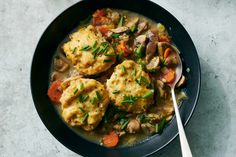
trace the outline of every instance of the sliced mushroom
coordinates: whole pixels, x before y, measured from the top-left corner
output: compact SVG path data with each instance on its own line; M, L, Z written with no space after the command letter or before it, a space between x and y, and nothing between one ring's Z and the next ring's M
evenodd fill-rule
M147 63L148 62L153 58L153 57L156 51L156 47L157 47L156 43L155 43L151 41L147 44L146 51L146 58L145 58Z
M150 62L146 65L147 70L159 70L160 68L159 64L160 66L160 59L157 55L157 57L153 57Z
M140 124L138 120L134 119L133 119L131 120L130 120L128 124L126 129L127 131L127 132L131 133L135 133L139 131L140 129Z
M183 74L180 79L176 85L176 87L180 87L184 85L186 82L186 78Z
M138 21L139 21L139 17L135 17L130 19L129 20L127 23L127 24L124 25L130 28L137 25Z
M155 131L155 129L153 125L149 123L144 123L140 125L142 126L141 127L144 132L144 133L149 134L153 134Z
M148 28L148 24L145 20L145 22L142 22L138 24L138 27L137 34L139 34L146 30Z
M153 42L157 44L158 42L158 31L155 29L151 29L153 30L148 30L146 34L148 39Z
M56 58L55 56L54 61L54 69L59 72L65 72L69 67L69 65L64 61L60 58Z
M159 114L153 113L151 113L147 115L147 119L148 118L150 122L159 122L163 117Z
M124 26L120 27L114 29L111 29L112 32L116 33L120 33L124 32L128 30L128 27Z

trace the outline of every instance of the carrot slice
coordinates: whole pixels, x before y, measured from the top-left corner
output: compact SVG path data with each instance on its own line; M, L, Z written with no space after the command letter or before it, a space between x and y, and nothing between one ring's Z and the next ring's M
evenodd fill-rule
M48 90L48 95L51 101L55 102L56 103L60 103L60 101L59 101L61 97L62 94L61 85L62 82L59 80L55 80L57 81L54 81L51 85Z
M98 30L100 31L102 35L105 35L111 28L107 25L100 25L102 26L97 26Z
M102 139L104 145L107 147L113 147L117 146L118 142L119 142L119 138L117 134L113 131L103 137L103 141Z
M124 40L120 41L119 45L117 47L117 51L120 52L124 52L123 56L127 57L130 53L130 51L125 42L123 41Z
M160 35L159 37L159 41L162 42L166 42L171 43L171 40L169 36L167 35Z
M166 48L168 49L165 49L164 54L164 59L166 59L169 55L171 53L171 49L170 48Z
M165 76L163 78L165 79L166 83L170 83L174 81L175 77L175 71L171 69L169 69L167 73L163 75Z

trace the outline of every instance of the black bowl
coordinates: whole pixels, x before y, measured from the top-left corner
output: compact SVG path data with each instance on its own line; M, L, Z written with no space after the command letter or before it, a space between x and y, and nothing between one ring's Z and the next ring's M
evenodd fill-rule
M107 148L88 141L85 139L79 136L68 127L62 120L58 114L47 96L47 91L49 83L49 76L52 59L56 49L60 42L78 25L80 21L85 19L97 9L104 8L113 8L129 10L143 15L150 18L155 21L163 23L168 30L174 42L181 52L181 56L184 62L184 68L189 67L191 72L184 74L188 77L188 82L186 88L186 92L188 96L188 100L183 101L180 112L184 125L186 125L192 114L197 103L200 87L200 66L198 56L194 45L190 37L184 28L176 18L167 11L155 3L145 0L87 0L79 2L66 10L61 14L51 23L43 34L36 48L32 63L31 74L31 90L36 109L41 119L47 128L55 138L72 151L84 156L99 157L106 157L110 156L115 157L132 157L147 156L161 149L172 141L178 134L177 126L175 118L168 124L161 135L155 135L141 142L129 147L124 147L112 149Z

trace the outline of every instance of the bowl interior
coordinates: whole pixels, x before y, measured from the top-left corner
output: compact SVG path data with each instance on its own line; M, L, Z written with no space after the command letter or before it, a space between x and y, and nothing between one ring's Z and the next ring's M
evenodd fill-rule
M197 102L200 88L200 66L199 61L195 47L190 37L184 28L174 16L161 7L154 3L146 0L139 0L134 2L133 0L98 0L88 1L89 0L79 2L66 10L55 19L48 27L43 34L37 46L33 59L31 71L31 90L36 109L41 119L52 135L64 145L73 151L84 156L95 156L93 155L105 157L111 156L116 157L120 156L124 157L129 156L146 156L161 149L175 138L178 134L175 117L167 126L161 135L155 135L133 146L120 148L110 149L106 148L90 142L79 136L70 129L61 119L47 96L47 92L49 80L50 68L53 56L59 43L77 26L78 26L80 21L85 19L95 11L100 8L112 8L128 10L141 14L157 22L163 23L166 27L174 42L180 50L184 68L183 70L188 79L188 82L185 90L189 98L183 102L180 111L183 123L186 125L191 116ZM187 68L191 69L188 73L184 70Z

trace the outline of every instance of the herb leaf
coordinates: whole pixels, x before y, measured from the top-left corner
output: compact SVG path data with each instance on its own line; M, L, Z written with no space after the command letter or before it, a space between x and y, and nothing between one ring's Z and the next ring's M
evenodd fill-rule
M76 88L73 92L75 95L78 91L78 88Z
M119 38L120 34L114 33L112 35L113 38Z
M81 107L79 107L80 110L84 113L85 113L85 110Z
M155 124L158 125L154 127L158 129L155 130L159 133L162 133L163 130L165 125L166 125L166 120L164 117L161 122L159 124Z
M84 98L83 96L83 102L86 102L88 100L89 96L87 94Z
M82 122L84 123L87 119L89 115L87 112L82 118Z
M83 91L84 87L84 84L82 83L80 83L79 86L80 91Z
M145 94L145 96L144 94L142 98L146 99L152 96L153 96L154 92L154 90L151 90L151 91Z
M105 58L104 62L112 62L112 60L106 59Z
M97 45L97 40L96 40L93 45L92 48L95 48Z
M91 49L92 47L88 45L84 46L84 47L79 50L81 51L87 51Z
M92 105L95 105L96 101L97 103L98 98L97 97L93 97L91 101Z
M77 47L75 47L72 52L73 54L77 51Z
M102 97L98 91L96 91L96 95L98 100L102 100Z
M119 62L120 61L122 57L124 52L122 50L117 56L116 61Z
M134 104L135 101L139 99L140 98L135 96L129 95L124 95L123 98L122 104L127 104L125 103L130 104Z
M123 25L124 21L124 16L121 16L119 23L118 22L118 27L124 26Z
M120 91L119 90L115 90L111 93L116 94L120 93Z
M125 66L120 67L123 69L121 69L124 74L126 72L126 70Z

